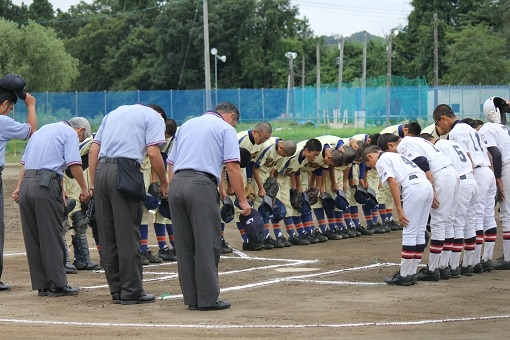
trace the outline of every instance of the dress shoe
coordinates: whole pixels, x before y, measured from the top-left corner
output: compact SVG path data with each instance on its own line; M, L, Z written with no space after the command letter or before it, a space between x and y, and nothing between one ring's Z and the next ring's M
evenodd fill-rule
M48 296L52 297L69 296L76 295L79 293L80 289L77 287L66 286L62 287L57 287L51 286L49 289Z
M216 305L204 307L198 307L198 310L203 311L221 310L230 308L231 304L231 303L227 301L217 300L215 304Z
M133 300L121 300L121 304L123 305L142 304L147 303L151 303L155 301L155 295L153 294L143 294L143 295Z
M121 296L120 292L114 292L116 293L111 293L112 301L113 304L121 304Z
M8 284L4 283L1 281L0 282L0 291L9 291L11 288L12 287Z

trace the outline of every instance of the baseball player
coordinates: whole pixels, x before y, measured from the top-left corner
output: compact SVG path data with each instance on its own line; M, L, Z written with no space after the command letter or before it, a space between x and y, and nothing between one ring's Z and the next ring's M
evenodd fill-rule
M429 142L417 137L407 136L403 138L389 134L382 134L378 140L378 145L384 151L397 152L404 155L411 160L423 170L432 184L434 189L434 198L432 208L430 212L431 216L430 224L431 234L429 261L428 267L420 270L416 279L426 281L438 281L440 277L438 268L445 241L445 234L453 235L453 221L450 216L455 200L459 179L450 159Z
M484 241L484 231L489 231L486 242L486 248L484 252L484 261L492 260L494 242L496 235L496 224L494 214L494 200L497 190L495 177L493 171L490 169L491 163L488 156L487 149L478 132L469 125L459 121L451 108L445 104L440 104L434 109L433 116L436 125L446 133L449 133L449 139L455 141L464 147L472 163L474 170L474 177L478 184L478 195L477 193L478 204L476 222L475 228L476 232L476 241L475 252L472 263L462 262L461 272L468 275L474 272L479 273L483 273L483 267L481 263L481 252Z
M371 168L376 168L383 184L387 182L390 189L399 218L400 224L404 227L402 235L402 246L400 270L392 276L385 279L386 284L409 286L416 282L415 280L417 269L422 257L425 246L425 230L428 216L433 199L433 187L423 171L412 161L403 155L389 152L381 152L381 148L372 145L365 148L363 152L363 161ZM401 199L401 194L403 199L403 205Z
M262 150L258 155L256 159L253 163L253 172L258 174L260 182L264 183L269 176L276 176L276 173L271 174L272 171L283 158L292 156L296 151L296 143L291 140L283 140L277 137L272 137L262 144ZM264 244L268 243L275 248L283 248L285 245L290 246L287 240L285 240L281 231L279 223L273 223L273 231L275 239L270 236L269 229L270 226L269 219L264 215L265 235ZM256 182L256 191L258 188L259 195L256 196L255 205L257 208L262 202L261 192L265 195L265 191L261 191Z
M472 259L474 255L476 235L475 230L476 208L476 195L478 190L478 186L474 177L472 167L466 152L461 145L451 140L434 138L431 134L423 133L419 136L430 142L439 150L449 157L459 177L459 185L455 202L454 201L455 213L449 216L453 217L453 233L447 228L445 236L445 242L441 256L439 265L440 279L458 278L461 276L460 259L461 254L464 244L464 257L467 263L471 263Z

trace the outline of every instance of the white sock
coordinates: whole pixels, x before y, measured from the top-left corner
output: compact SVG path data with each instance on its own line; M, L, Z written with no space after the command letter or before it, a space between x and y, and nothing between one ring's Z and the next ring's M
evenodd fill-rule
M465 267L470 266L468 265L473 265L473 261L475 250L464 250L464 257L462 262L462 266Z
M452 251L450 250L444 250L441 252L439 264L439 268L446 268L448 265Z
M459 265L460 262L461 252L451 252L449 262L452 269L456 269Z
M411 275L416 274L418 270L419 265L421 261L421 259L417 259L415 257L412 261L412 264L410 272Z
M504 261L510 261L510 239L508 240L503 240L503 249Z
M436 270L434 269L438 268L440 257L441 253L430 253L429 256L429 264L428 266L431 271Z
M494 250L495 242L484 242L484 248L483 259L484 261L491 260L492 260Z
M401 264L400 275L403 277L405 277L412 274L411 271L413 264L413 259L408 259L402 258L401 260Z
M471 265L474 267L474 266L480 262L482 246L482 244L476 244L474 253L474 257L473 257Z

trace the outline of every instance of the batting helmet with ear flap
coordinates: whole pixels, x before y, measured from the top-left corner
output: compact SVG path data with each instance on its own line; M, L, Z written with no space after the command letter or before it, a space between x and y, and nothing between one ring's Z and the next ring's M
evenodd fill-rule
M327 215L330 216L333 214L334 214L335 205L335 201L334 200L330 194L326 192L324 192L322 197L322 201L323 207Z
M223 206L220 212L222 220L226 223L227 223L231 222L234 218L234 205L231 198L227 197L223 200Z

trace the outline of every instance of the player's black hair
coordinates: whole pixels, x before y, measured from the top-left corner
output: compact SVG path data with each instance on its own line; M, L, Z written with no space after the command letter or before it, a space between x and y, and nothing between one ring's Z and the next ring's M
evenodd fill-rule
M270 123L268 122L260 122L255 126L254 130L258 131L259 132L263 132L268 134L272 134L272 127Z
M284 153L288 156L292 156L296 151L297 147L295 142L291 140L280 140L279 143L280 141L283 145L283 149Z
M472 127L473 128L475 128L475 120L471 118L465 118L461 120L461 122L465 123Z
M367 155L371 153L379 153L383 150L376 145L370 145L365 148L364 149L362 153L362 159L365 164L368 160L368 159Z
M419 123L414 121L407 123L404 127L408 129L408 134L412 136L418 136L421 132L422 129Z
M383 151L387 151L388 147L388 143L393 142L397 142L401 137L398 136L390 133L384 133L386 134L381 134L378 139L377 146Z
M322 146L321 142L317 139L313 138L314 139L309 139L306 143L304 147L304 149L308 149L308 151L320 151L322 150Z
M245 148L240 147L239 149L240 151L240 166L241 168L245 168L251 163L252 157L250 151Z
M343 145L342 149L334 150L332 151L331 155L334 166L341 166L349 164L353 162L356 156L356 151L351 147L347 145Z
M224 112L225 113L233 113L234 115L234 119L237 123L239 121L240 117L240 113L237 107L233 104L229 102L224 102L217 105L214 110L219 112L220 111Z
M146 106L149 107L153 109L155 111L159 113L165 122L167 121L167 116L165 110L160 106L156 104L151 103Z
M362 159L362 154L364 149L370 145L367 142L363 141L357 141L358 150L357 148L356 153L356 158L360 160Z
M379 137L382 134L378 133L377 133L370 135L370 145L377 145L377 141Z
M430 142L436 139L435 137L428 133L423 133L418 136L418 137L422 138Z
M166 127L165 134L171 136L171 137L174 136L177 130L177 125L176 121L170 118L166 120Z
M0 87L0 104L7 100L10 104L16 104L18 99L17 95L14 92L3 89L5 88Z
M484 123L483 121L479 119L475 119L474 121L475 127L476 129L478 126L482 126Z
M434 121L438 121L439 120L441 116L447 116L445 117L455 118L456 116L453 111L448 105L444 104L440 104L434 109L433 114L433 119Z

